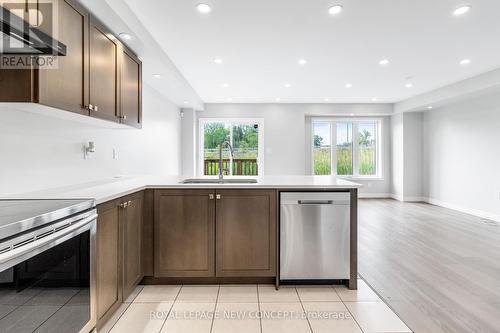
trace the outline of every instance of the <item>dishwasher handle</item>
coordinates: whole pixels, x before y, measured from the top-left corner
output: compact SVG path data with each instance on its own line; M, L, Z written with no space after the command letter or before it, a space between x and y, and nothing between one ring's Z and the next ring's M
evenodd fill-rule
M298 200L298 204L303 205L331 205L335 202L332 200Z

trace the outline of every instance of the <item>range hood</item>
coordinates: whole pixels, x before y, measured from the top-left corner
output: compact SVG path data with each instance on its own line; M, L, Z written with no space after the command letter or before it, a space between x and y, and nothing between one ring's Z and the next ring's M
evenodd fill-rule
M58 41L39 29L31 25L20 17L12 13L7 9L0 5L0 54L12 54L35 55L43 55L66 56L66 45Z

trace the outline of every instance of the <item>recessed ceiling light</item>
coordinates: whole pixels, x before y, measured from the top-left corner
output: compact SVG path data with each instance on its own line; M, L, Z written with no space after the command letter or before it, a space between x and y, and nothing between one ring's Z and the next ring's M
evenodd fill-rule
M229 84L228 83L224 83L223 82L222 87L227 88L229 87Z
M428 108L429 110L434 108L432 107L434 106L427 106L427 110Z
M382 59L379 61L379 65L380 65L384 66L389 64L391 62L387 59Z
M343 6L336 4L338 5L334 5L330 7L329 8L328 10L329 14L334 15L338 14L343 10Z
M285 83L284 86L286 88L290 88L291 86L291 84L289 83Z
M159 78L162 76L159 74L153 74L153 77L155 78Z
M414 85L410 82L409 82L405 84L405 87L408 88L412 88L413 86Z
M350 113L350 116L354 116L355 114L354 113Z
M279 97L275 99L276 102L280 102L281 100Z
M199 3L196 7L199 12L205 14L210 13L211 11L211 6L209 4L203 3Z
M471 6L469 5L466 5L459 7L454 10L453 13L454 16L460 16L468 12L471 8Z
M230 102L232 101L232 98L227 98L227 101Z
M348 83L346 83L345 86L345 88L351 88L352 86L352 84Z
M460 61L460 65L467 65L471 63L471 60L469 59L464 59Z
M329 102L329 98L324 98L325 103L326 102Z
M371 101L373 102L375 102L379 99L375 98L372 98Z
M298 62L298 64L303 65L307 64L307 60L303 59L299 59Z
M220 58L215 58L214 61L214 63L218 64L222 64L223 62L224 61Z
M184 101L184 105L185 103L186 105L190 103L188 101Z
M120 33L119 36L120 37L125 40L132 40L133 38L133 36L131 34L123 32L124 33Z

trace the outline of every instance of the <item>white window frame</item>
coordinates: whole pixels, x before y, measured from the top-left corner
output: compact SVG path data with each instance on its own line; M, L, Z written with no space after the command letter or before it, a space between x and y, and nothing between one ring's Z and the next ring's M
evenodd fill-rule
M330 117L326 118L315 117L311 119L311 172L314 176L314 123L329 123L330 127L331 163L331 176L336 176L340 178L355 179L383 179L383 165L382 161L383 145L382 137L383 129L383 118L334 118ZM375 150L376 160L376 175L359 175L359 168L358 154L359 150L359 123L369 123L371 122L376 122L375 136L376 140ZM345 123L347 122L352 123L353 165L353 175L337 175L337 165L336 152L337 150L336 123Z
M258 149L257 166L258 174L255 176L242 176L238 175L238 178L257 178L264 175L264 118L199 118L198 137L198 175L202 177L208 177L204 175L204 125L208 123L231 123L231 137L233 124L258 124ZM230 168L230 176L232 176L232 168ZM232 162L232 157L230 157L230 158Z

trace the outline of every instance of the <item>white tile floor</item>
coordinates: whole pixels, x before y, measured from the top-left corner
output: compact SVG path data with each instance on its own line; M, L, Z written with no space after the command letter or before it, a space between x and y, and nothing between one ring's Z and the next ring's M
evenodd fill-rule
M358 291L352 291L343 286L293 287L283 287L277 292L273 285L242 285L170 286L139 286L99 333L151 333L227 333L237 332L260 333L320 333L324 332L339 333L383 332L402 333L411 331L365 282L359 280Z

